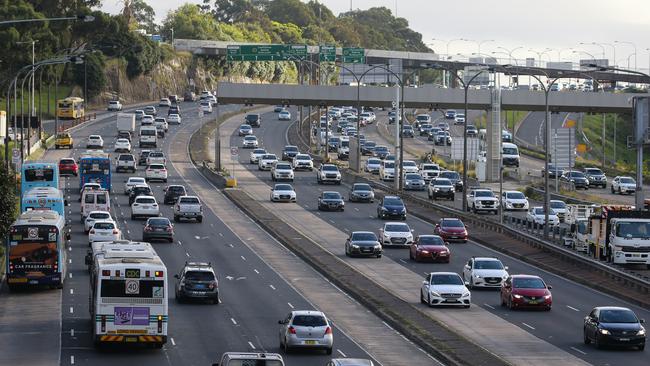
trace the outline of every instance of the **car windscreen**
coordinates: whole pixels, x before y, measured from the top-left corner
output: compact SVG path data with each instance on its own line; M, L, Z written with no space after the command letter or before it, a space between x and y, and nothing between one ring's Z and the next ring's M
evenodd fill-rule
M267 154L262 156L262 160L277 160L277 157L274 155Z
M419 174L413 173L408 173L410 174L406 174L405 177L406 180L421 180L422 178Z
M342 140L341 142L341 146L344 147L349 147L349 140Z
M367 164L372 165L377 165L381 163L381 160L377 159L368 159L367 162Z
M326 192L328 193L323 193L323 199L341 199L341 195L337 192Z
M244 140L249 141L255 141L258 139L254 136L246 136L244 139Z
M420 238L419 236L418 244L421 245L445 245L444 241L440 237L436 236L421 236Z
M179 201L179 204L199 204L199 202L198 198L194 197L181 197Z
M475 191L475 196L478 197L493 197L493 192L489 191Z
M111 230L115 228L115 226L113 223L105 222L107 223L97 222L93 225L93 229L106 230Z
M336 166L330 165L323 165L322 170L325 171L338 171L338 168Z
M638 319L632 311L628 310L622 310L617 309L613 310L601 310L600 315L600 321L604 323L637 323Z
M308 155L297 155L295 159L298 160L311 160L310 156Z
M403 164L404 167L412 167L416 166L416 163L412 161L404 161Z
M384 230L387 232L410 232L410 228L406 225L400 224L387 224Z
M541 279L537 278L514 278L512 282L514 288L540 289L542 289L546 287L544 283Z
M197 281L214 281L214 275L212 272L204 271L189 271L185 273L185 278L186 280Z
M372 190L370 186L371 185L365 184L356 184L353 186L353 190L356 191L370 191Z
M60 162L62 164L73 164L75 163L74 159L61 159Z
M525 199L525 197L523 193L519 192L508 192L507 194L506 192L506 197L510 199Z
M402 199L394 198L387 198L385 199L384 200L384 205L397 206L402 206L403 204L401 200Z
M518 155L518 149L516 148L508 148L504 147L502 150L502 154L505 155Z
M105 219L110 219L110 214L106 213L92 213L88 216L91 218L96 220Z
M136 199L136 202L142 204L151 204L155 203L155 199L151 198L140 198Z
M288 152L291 152L298 151L298 148L295 146L285 146L284 150Z
M274 189L280 191L291 191L293 190L291 185L285 184L277 184Z
M477 269L499 270L504 268L501 262L496 260L484 261L477 260L475 263L474 268Z
M566 208L566 204L564 202L560 201L551 201L550 203L550 207L554 209L564 209Z
M276 164L275 169L278 170L288 170L292 169L290 164Z
M455 172L441 172L440 175L440 177L445 178L452 180L459 180L459 173Z
M154 226L167 226L171 223L170 222L168 219L164 218L153 218L148 220L148 224Z
M148 169L153 169L158 170L165 169L165 166L161 164L152 164L148 166Z
M259 115L248 115L244 118L249 122L253 122L257 121L259 117L257 116Z
M185 192L185 188L181 186L170 186L167 188L167 192L179 193L180 192Z
M463 282L459 275L453 274L435 274L437 275L432 275L431 280L431 284L436 285L463 285Z
M635 184L635 180L631 178L627 177L620 178L620 183L631 184Z
M594 175L603 175L602 171L600 169L594 168L587 168L589 169L585 169L585 171L587 174Z
M650 223L646 222L627 222L623 221L616 224L616 237L631 238L650 239Z
M354 241L377 241L377 236L373 233L353 233L352 236L351 240Z
M395 167L395 163L393 162L385 162L384 164L384 168L393 169Z
M135 158L131 155L120 155L118 159L118 160L125 161L133 161L134 159Z
M461 220L455 219L445 219L447 220L442 220L442 225L440 226L447 227L464 227L464 225Z
M293 317L292 326L319 327L328 325L324 317L315 315L297 315Z

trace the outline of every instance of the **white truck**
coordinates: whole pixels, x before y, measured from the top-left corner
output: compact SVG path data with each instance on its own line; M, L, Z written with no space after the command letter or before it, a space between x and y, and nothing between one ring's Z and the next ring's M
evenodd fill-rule
M594 215L595 206L589 205L567 205L567 212L564 217L564 222L570 226L570 231L563 239L564 244L565 246L574 248L576 251L585 253L589 252L589 218Z
M599 249L594 251L596 258L603 258L616 264L644 264L650 269L650 211L635 210L633 206L610 205L601 207L595 214L590 217L589 228L589 245Z
M201 202L197 196L180 196L177 200L174 206L174 221L179 223L182 218L189 219L196 219L197 222L202 222L203 216L203 212Z
M121 131L129 131L130 133L134 133L136 129L135 115L131 113L117 113L117 128L118 132Z

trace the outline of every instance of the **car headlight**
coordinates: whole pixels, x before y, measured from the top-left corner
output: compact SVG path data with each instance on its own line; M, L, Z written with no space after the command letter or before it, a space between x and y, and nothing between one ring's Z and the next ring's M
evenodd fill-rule
M381 210L382 212L386 212L388 210L384 207L382 207Z
M424 254L429 254L429 251L425 250L421 250L420 252Z
M473 276L478 279L482 278L480 275L476 274Z
M551 298L552 296L549 294L542 297L546 300L547 300Z
M470 296L470 292L466 292L461 296L464 298L465 298Z
M434 192L438 192L439 190L439 188L438 187L434 187L433 190Z
M401 213L406 213L406 209L404 208L402 208L401 211Z
M374 247L374 249L381 249L381 245L380 244L376 244Z
M431 296L437 297L441 297L438 293L432 290L431 293L430 291Z
M355 249L358 249L360 247L358 245L354 244L351 246Z
M604 335L609 335L610 333L610 331L606 329L600 329L599 332Z
M517 299L521 299L522 297L522 296L517 294L513 294L513 297Z
M644 329L640 329L637 333L636 335L641 336L645 335L646 334L646 330Z

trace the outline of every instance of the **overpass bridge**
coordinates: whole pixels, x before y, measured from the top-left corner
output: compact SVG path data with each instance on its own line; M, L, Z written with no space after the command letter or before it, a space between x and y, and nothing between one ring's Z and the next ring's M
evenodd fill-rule
M320 106L355 105L359 96L359 105L373 107L389 107L395 99L397 90L393 87L361 86L327 86L284 84L251 84L220 82L218 86L217 97L220 104L251 104ZM621 113L632 113L632 97L637 96L647 96L648 94L614 93L587 93L558 91L549 93L549 102L550 110L556 112ZM406 108L454 109L464 109L464 89L440 88L429 86L416 88L403 88L403 103ZM502 110L545 111L545 97L543 92L523 90L501 90L500 97ZM493 91L470 89L468 95L468 108L472 110L490 110L493 106Z
M422 68L421 64L434 63L439 64L450 70L460 71L469 66L476 66L477 62L450 61L440 54L417 52L365 49L366 64L391 64L402 70L413 70ZM173 45L176 50L187 51L195 54L219 57L226 57L228 45L252 45L260 43L253 43L226 41L180 39L174 39ZM639 75L602 71L604 72L589 72L593 79L601 83L614 83L618 81L622 82L650 84L650 79ZM553 78L565 75L571 71L584 71L550 68L526 69L522 68L516 72L496 66L498 71L507 74L546 76ZM319 46L307 46L308 59L318 63ZM486 63L497 62L494 58L485 58ZM342 48L336 47L336 53L339 57L342 53ZM405 75L406 71L400 72Z

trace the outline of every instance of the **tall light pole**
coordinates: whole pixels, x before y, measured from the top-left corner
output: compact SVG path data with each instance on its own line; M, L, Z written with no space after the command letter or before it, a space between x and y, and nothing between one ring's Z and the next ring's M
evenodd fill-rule
M513 53L518 50L525 48L522 46L520 46L510 49L500 46L496 48L499 49L500 49L505 51L509 56L509 62L511 65L513 57Z
M482 44L490 42L495 42L495 40L491 39L487 40L485 40L473 41L473 42L477 43L477 51L480 55L481 51L481 48Z
M638 71L637 56L637 47L635 43L627 41L619 41L615 40L614 43L631 45L634 49L635 60L634 65L634 71Z
M79 15L75 16L65 17L45 18L41 18L23 19L14 20L0 21L0 26L3 25L14 24L18 23L41 22L63 21L66 20L76 20L86 22L91 22L95 20L94 16L90 15Z
M557 60L559 62L561 62L562 58L562 52L565 51L572 51L575 49L571 47L569 48L561 48L556 50L558 55Z
M20 41L15 43L18 44L31 44L32 52L32 73L34 72L35 56L35 43L39 41L37 40L33 40L29 41ZM34 97L35 93L34 82L31 82L31 99L30 106L31 114L35 114L34 103Z
M528 51L534 53L538 55L539 65L539 67L542 67L542 56L547 53L553 50L549 48L547 48L541 51L538 51L531 48L532 49L528 49Z
M593 45L601 47L602 53L602 58L605 59L606 59L605 53L605 49L604 45L601 44L596 42L581 42L578 44L583 45Z

